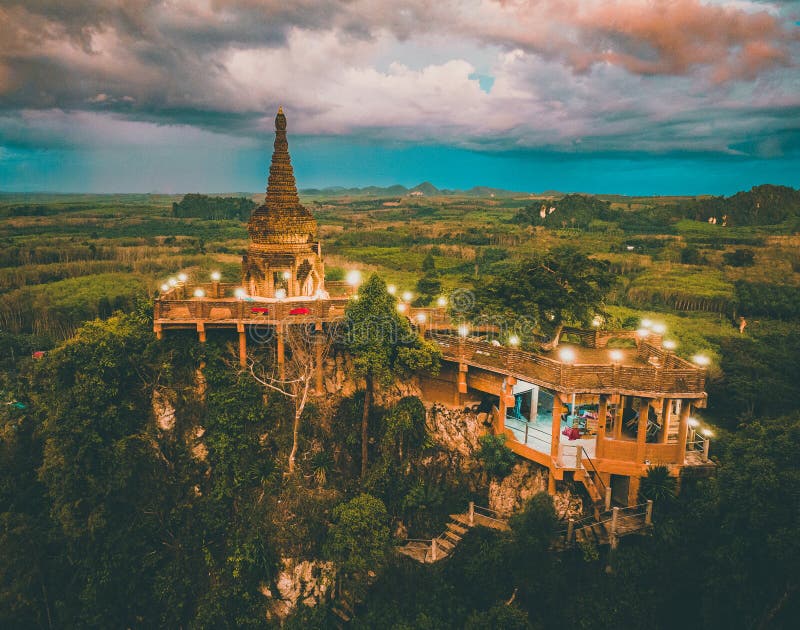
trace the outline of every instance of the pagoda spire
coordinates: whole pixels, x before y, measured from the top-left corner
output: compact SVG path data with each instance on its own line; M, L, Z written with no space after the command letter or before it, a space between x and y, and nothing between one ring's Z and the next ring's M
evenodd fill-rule
M274 150L271 163L266 194L265 205L270 209L278 210L291 208L297 206L299 202L295 178L288 149L288 142L286 132L286 118L280 106L275 119L275 133Z

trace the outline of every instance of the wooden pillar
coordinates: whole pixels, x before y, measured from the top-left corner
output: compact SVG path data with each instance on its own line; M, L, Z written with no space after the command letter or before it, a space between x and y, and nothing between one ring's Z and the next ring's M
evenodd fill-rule
M615 415L613 437L618 440L621 439L625 398L621 394L618 398L619 401L615 409Z
M677 450L675 460L678 464L683 465L685 460L688 432L688 422L691 412L691 404L689 400L681 400L679 415L679 426Z
M154 327L154 331L158 340L161 340L163 337L163 329L161 324L155 324Z
M651 402L649 399L642 399L642 403L640 407L639 417L637 429L636 463L640 464L645 462L646 441L647 427L649 415L649 411Z
M324 378L323 354L324 334L321 322L317 322L315 329L315 337L314 341L315 345L315 387L317 394L322 395L324 392L324 387L323 376Z
M558 457L560 440L560 435L561 417L563 406L557 392L555 392L553 398L552 424L551 429L551 458L557 461Z
M628 506L636 505L638 501L638 496L640 485L640 478L637 476L631 476L629 484L628 501Z
M277 326L277 358L279 373L279 378L283 380L285 377L285 354L284 333L283 324L279 323Z
M552 468L550 468L548 476L548 494L555 495L556 491L556 486L554 472Z
M667 443L671 420L671 413L672 403L671 399L664 398L662 406L662 432L659 441L661 444Z
M206 333L205 329L204 324L203 322L197 322L197 330L199 338L200 343L205 343L206 341Z
M246 334L243 323L237 324L239 348L239 363L242 368L246 367L247 362Z
M540 387L538 385L534 385L531 391L531 405L529 418L530 422L536 422L538 414L538 408Z
M606 434L607 412L608 400L606 396L600 394L598 409L598 418L596 444L596 458L603 458L604 454L604 442Z

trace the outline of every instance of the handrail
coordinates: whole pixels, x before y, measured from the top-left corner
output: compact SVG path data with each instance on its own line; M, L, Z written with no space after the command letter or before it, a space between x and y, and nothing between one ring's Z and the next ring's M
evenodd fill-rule
M584 447L580 446L581 450L583 451L583 455L581 459L582 465L584 461L588 461L594 474L594 478L590 477L592 479L592 483L597 487L597 481L599 481L602 488L602 492L600 492L601 498L605 497L606 490L606 486L601 477L600 474L593 461ZM598 487L598 491L600 490Z
M492 370L500 370L523 379L534 380L567 389L607 390L620 388L647 391L691 393L702 393L705 385L705 371L669 354L669 361L662 361L667 365L655 365L568 364L543 356L513 348L493 345L486 342L427 331L426 334L440 346L446 358Z

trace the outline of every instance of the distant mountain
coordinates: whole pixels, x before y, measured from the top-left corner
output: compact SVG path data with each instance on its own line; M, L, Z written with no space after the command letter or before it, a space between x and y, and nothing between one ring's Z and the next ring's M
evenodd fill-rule
M428 180L410 188L400 185L394 185L386 187L373 186L348 188L337 186L333 187L301 189L300 193L307 196L343 196L394 197L403 196L413 193L420 193L426 197L437 196L451 196L500 197L521 196L529 193L511 191L483 186L476 186L466 191L445 189L439 189Z
M420 192L427 196L436 196L441 194L441 191L428 181L424 181L426 182L421 183L410 190L409 192Z

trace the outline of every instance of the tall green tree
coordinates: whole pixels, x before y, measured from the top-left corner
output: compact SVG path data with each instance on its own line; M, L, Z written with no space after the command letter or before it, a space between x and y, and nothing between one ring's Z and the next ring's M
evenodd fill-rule
M350 580L352 586L361 591L366 587L370 572L378 574L387 562L390 543L389 519L386 507L379 498L363 493L349 501L335 507L333 513L334 521L330 528L328 538L324 547L325 555L337 565L344 576Z
M398 376L404 376L419 370L438 371L440 352L435 345L420 338L412 329L409 320L398 312L396 299L388 293L385 282L374 273L359 290L358 299L352 300L346 308L347 334L345 338L345 345L354 358L354 364L357 374L365 379L365 395L361 426L361 478L365 479L368 463L368 427L375 386L388 385Z
M606 262L592 259L570 246L563 246L544 253L537 253L521 261L496 265L496 274L492 282L475 283L476 305L483 313L503 317L513 321L521 316L531 322L537 330L552 337L548 347L556 347L563 327L568 324L585 325L596 315L603 312L603 300L615 281L615 276Z

